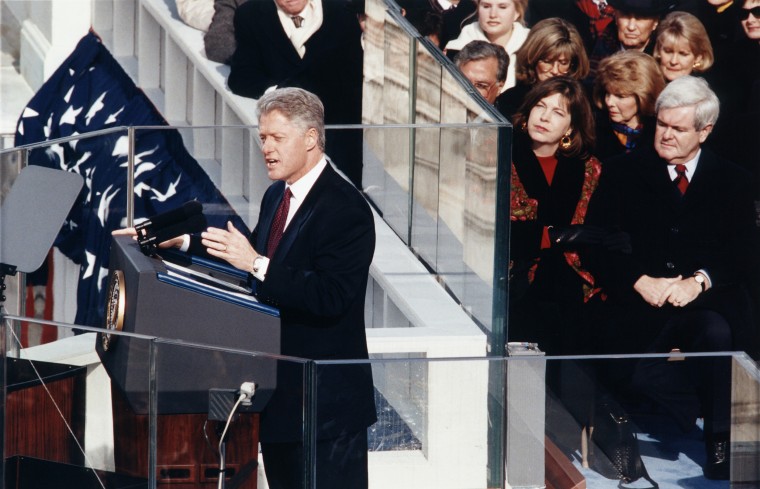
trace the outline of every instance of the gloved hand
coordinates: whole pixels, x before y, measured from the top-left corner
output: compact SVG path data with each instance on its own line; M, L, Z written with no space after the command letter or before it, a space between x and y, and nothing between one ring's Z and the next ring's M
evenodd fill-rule
M615 231L607 234L602 240L601 244L606 250L620 252L624 254L632 254L632 249L631 238L629 233L622 231Z
M571 225L566 227L552 227L548 229L549 238L553 246L597 245L600 244L607 233L602 229L596 226L578 225Z

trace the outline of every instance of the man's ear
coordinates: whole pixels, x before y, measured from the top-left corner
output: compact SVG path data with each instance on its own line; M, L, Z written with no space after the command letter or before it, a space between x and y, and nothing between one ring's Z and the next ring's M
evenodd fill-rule
M307 149L310 150L314 149L317 145L318 141L318 134L316 128L309 128L306 132L305 136L307 145Z
M699 139L700 143L704 143L707 138L712 131L714 126L711 124L706 126L701 130L699 132Z

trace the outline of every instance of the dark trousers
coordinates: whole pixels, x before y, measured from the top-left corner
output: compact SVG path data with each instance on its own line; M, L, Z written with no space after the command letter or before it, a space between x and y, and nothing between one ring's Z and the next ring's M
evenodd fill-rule
M730 428L731 369L731 357L702 357L676 361L660 358L644 358L637 363L633 376L633 385L636 390L644 393L667 409L684 430L693 428L696 417L704 416L706 434L726 433ZM685 310L669 320L649 351L653 353L665 353L677 348L684 352L724 352L732 350L732 338L730 326L721 315L711 310Z
M316 489L366 489L368 485L367 461L368 441L366 429L359 432L342 435L336 438L318 441L316 449ZM304 448L302 443L261 443L265 472L270 489L302 489L304 477Z

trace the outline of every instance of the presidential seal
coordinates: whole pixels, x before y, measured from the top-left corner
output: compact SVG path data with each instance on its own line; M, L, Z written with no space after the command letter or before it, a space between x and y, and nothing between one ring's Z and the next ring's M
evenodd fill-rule
M121 331L123 326L125 307L125 284L124 273L120 270L116 270L111 273L107 291L107 296L105 326L107 331ZM109 332L101 333L101 339L103 350L108 351L111 345L117 340L118 336L112 336Z

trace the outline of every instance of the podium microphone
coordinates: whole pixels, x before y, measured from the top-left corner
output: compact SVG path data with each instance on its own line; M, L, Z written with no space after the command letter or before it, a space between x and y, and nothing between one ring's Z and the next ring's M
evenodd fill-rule
M207 225L205 217L202 213L203 205L196 201L188 201L180 207L154 216L136 226L137 238L143 253L148 254L154 253L158 244L169 239L182 235L201 231L205 229Z

